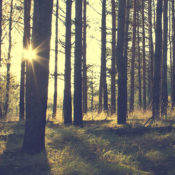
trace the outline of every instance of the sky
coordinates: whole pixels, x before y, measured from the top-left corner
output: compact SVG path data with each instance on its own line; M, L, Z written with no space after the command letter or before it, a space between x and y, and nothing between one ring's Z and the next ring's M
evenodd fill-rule
M90 1L90 5L87 6L87 60L87 64L94 64L94 72L98 77L100 69L101 51L101 34L100 30L101 26L101 0L97 0L95 1ZM23 51L23 19L19 17L23 16L23 11L16 11L15 9L14 18L15 22L19 19L20 23L13 22L13 26L12 35L12 41L11 66L11 73L17 77L18 83L20 80L20 67ZM64 21L65 4L64 0L59 0L59 14L58 35L59 41L65 42L65 26L62 21ZM56 20L55 16L56 6L54 5L52 20L52 31L51 42L50 65L50 73L53 74L54 72L54 64L55 54L54 50L55 46L55 20ZM65 63L65 55L61 52L64 52L64 49L59 42L58 49L59 50L58 57L58 73L64 73ZM5 36L3 42L3 56L7 59L8 47L8 24L3 31L3 36ZM58 96L62 99L64 88L64 77L58 77ZM49 83L49 98L53 98L54 84L54 79L50 76ZM4 14L7 21L9 15L10 5L8 0L7 0L2 2L6 5L4 5ZM72 10L72 19L76 18L75 17L75 3L73 3ZM109 14L107 17L107 24L109 28L111 24L111 17ZM15 8L18 7L20 3L19 0L14 0L14 4ZM73 70L74 55L74 50L72 47L72 68ZM72 25L72 30L73 32L76 26ZM1 71L6 72L6 66ZM72 44L75 39L73 35L72 40ZM73 81L73 71L72 72L72 83ZM108 42L108 47L112 46ZM111 36L109 36L108 39L109 41Z

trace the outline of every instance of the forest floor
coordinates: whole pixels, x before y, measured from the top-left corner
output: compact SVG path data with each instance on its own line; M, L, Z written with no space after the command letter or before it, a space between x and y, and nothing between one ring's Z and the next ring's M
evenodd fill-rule
M21 152L22 143L24 131L24 123L15 121L0 121L0 175L133 175L175 175L175 128L173 112L167 117L155 122L149 127L144 127L144 125L150 116L150 112L142 113L141 111L137 111L128 117L128 125L116 125L116 116L109 116L107 117L103 114L99 115L92 113L85 116L84 127L65 126L59 122L51 121L47 121L46 134L46 150L36 155L28 155Z

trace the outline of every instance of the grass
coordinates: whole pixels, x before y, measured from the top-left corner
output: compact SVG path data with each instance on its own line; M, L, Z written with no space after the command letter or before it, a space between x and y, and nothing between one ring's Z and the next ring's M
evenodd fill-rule
M72 126L65 127L60 121L48 121L46 129L46 150L37 155L29 155L25 154L20 151L22 143L24 128L24 123L15 121L4 122L0 121L0 175L50 175L48 174L56 175L133 175L175 175L175 133L174 124L172 130L166 130L166 126L173 120L173 112L169 113L167 118L156 122L153 125L149 130L144 130L143 125L150 116L150 112L148 110L145 114L138 110L128 117L128 125L125 126L116 124L116 116L109 116L105 114L99 115L95 113L89 113L84 117L85 123L83 128L79 128ZM163 131L158 128L165 128Z

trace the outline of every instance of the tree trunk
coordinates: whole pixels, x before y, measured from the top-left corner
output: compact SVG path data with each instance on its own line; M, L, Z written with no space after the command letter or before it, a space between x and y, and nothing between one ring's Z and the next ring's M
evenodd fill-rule
M56 28L55 35L55 65L54 80L54 95L53 108L53 112L52 117L55 118L56 118L57 106L57 78L58 74L57 70L58 54L58 14L59 4L59 0L56 0L56 17L55 30Z
M136 33L136 0L134 0L133 3L134 3L133 6L134 4L133 20L133 31L132 46L132 58L131 63L130 82L130 112L133 112L134 108L134 101L135 83L134 81L135 77L135 49Z
M45 148L45 129L46 119L47 101L48 87L49 65L50 46L51 30L51 25L52 15L53 1L47 0L41 0L39 1L34 1L34 13L33 22L32 45L35 50L36 48L37 55L32 61L27 63L26 87L26 120L24 137L23 146L23 151L27 153L38 153ZM39 63L37 59L41 60Z
M149 93L148 91L149 95L149 105L152 105L152 97L153 81L153 66L154 50L153 45L152 30L152 26L153 28L152 21L152 4L151 2L153 1L149 0L148 3L148 14L149 30L149 58L150 56L149 65Z
M9 105L9 99L10 83L10 75L11 61L11 57L12 41L12 26L13 10L13 0L11 0L10 14L9 23L9 46L8 51L7 66L7 76L6 91L5 101L4 108L4 118L8 117L7 116Z
M173 35L172 33L173 37L172 35L173 50L173 73L172 78L173 76L172 83L172 108L174 108L175 106L175 16L174 12L175 14L174 7L174 0L172 0L172 31Z
M116 15L115 0L111 0L112 8L112 52L111 69L111 114L115 113L116 111L116 55L115 51L116 47Z
M2 55L1 49L2 43L2 0L0 2L0 67L1 69Z
M164 1L164 7L163 11L164 17L163 21L164 19L163 35L164 39L163 37L163 53L162 70L162 91L161 100L162 98L161 103L161 114L163 115L167 115L168 98L167 80L167 43L168 27L168 1Z
M127 113L127 70L126 59L123 55L124 50L124 46L125 36L124 38L125 30L125 11L126 1L124 0L119 0L119 4L118 23L118 29L117 46L116 55L118 67L118 123L120 124L124 124L126 123Z
M64 90L63 110L64 122L64 124L71 124L72 122L72 104L71 87L71 20L72 4L72 0L67 0L66 3L66 33L65 50L65 68L64 81L65 85Z
M25 0L24 3L24 28L23 45L23 49L28 49L28 48L30 44L30 14L31 4L31 0ZM25 112L24 113L25 109L25 94L24 96L25 88L25 83L26 85L25 80L26 80L25 77L25 58L23 58L21 64L21 71L20 88L20 96L19 113L19 118L21 121L24 120Z
M101 50L101 68L100 79L99 96L99 110L101 113L100 109L102 104L102 99L103 97L104 106L104 110L107 111L108 111L108 95L107 90L106 73L106 0L103 0L102 3L102 23L101 40L101 45L102 43Z
M83 8L84 6L83 13L83 56L82 54L83 58L83 113L87 113L87 104L88 106L87 101L87 73L86 58L86 30L87 26L86 19L86 5L87 7L86 2L87 4L86 0L83 0Z
M82 117L83 117L82 110L82 67L81 69L82 65L82 0L76 0L75 3L76 14L75 21L75 56L74 73L74 124L80 126L83 124Z
M138 10L138 15L137 16L138 20L137 24L138 22L137 26L138 24L137 29L138 29L137 32L138 44L137 42L138 46L137 45L138 49L138 76L139 90L139 106L141 109L142 105L142 85L141 70L141 63L140 48L140 29L139 31L140 27L140 21L139 23L140 19L139 16L139 12Z
M155 52L154 69L153 89L153 99L152 112L152 116L154 119L159 118L160 118L160 89L161 71L161 67L162 49L162 0L159 0L157 3L157 9L156 26L156 37Z
M142 40L143 44L143 110L146 110L146 60L145 56L146 58L145 53L145 21L144 12L145 6L144 8L145 4L144 6L144 0L142 0L142 36L143 42Z

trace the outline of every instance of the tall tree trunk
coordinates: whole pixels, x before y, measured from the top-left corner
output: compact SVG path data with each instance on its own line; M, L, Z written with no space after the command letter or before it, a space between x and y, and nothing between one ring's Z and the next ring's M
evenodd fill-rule
M149 98L148 96L149 100L149 104L152 105L152 97L153 81L153 64L154 50L153 45L152 30L152 26L153 28L152 21L152 0L148 0L148 14L149 30L149 59L150 57L149 64Z
M145 53L145 19L144 12L145 6L144 8L145 4L144 6L144 0L142 0L142 36L143 42L142 40L143 44L143 110L146 110L146 60L145 56L146 58Z
M162 87L161 104L161 114L163 115L167 115L168 98L167 80L167 41L168 37L167 39L168 31L168 1L164 1L164 7L163 11L164 17L163 22L164 20L163 35L163 53L162 70Z
M155 119L160 117L160 94L161 96L160 87L161 71L161 67L162 49L162 0L159 0L157 3L157 9L156 26L156 37L155 52L154 69L153 89L153 98L152 113L152 117Z
M50 44L51 32L52 11L53 5L53 1L47 0L42 0L38 1L34 1L34 11L33 24L32 41L32 45L35 50L36 48L37 55L32 61L27 63L26 87L26 120L24 137L23 146L23 151L27 153L38 153L45 148L45 129L46 119L47 101L48 87L49 65ZM40 59L41 62L38 62L37 59Z
M2 0L0 2L0 66L1 68L2 54L2 49L1 51L2 43Z
M136 0L134 0L133 3L134 3L133 6L134 4L133 20L133 31L132 46L132 58L131 63L130 82L130 112L133 112L134 108L134 95L135 89L134 91L135 84L134 79L135 79L134 75L135 77L135 49L136 33Z
M75 21L75 56L74 73L74 124L80 126L83 124L82 117L83 117L82 110L82 0L76 0L75 3L76 14Z
M11 0L10 14L9 23L9 46L8 51L7 66L7 75L6 90L5 102L4 107L4 118L8 117L7 116L9 104L9 99L10 83L10 75L11 61L11 57L12 41L12 26L13 10L13 0Z
M86 5L87 7L86 3L87 4L86 0L83 0L83 8L84 6L83 11L83 56L82 54L83 58L83 113L87 113L87 104L88 106L87 101L87 72L86 57L86 30L87 26L86 17Z
M128 98L127 85L127 74L128 68L127 70L128 66L128 51L129 35L129 26L130 20L129 21L130 10L130 1L128 0L126 0L125 11L125 24L124 28L125 32L124 39L124 47L123 45L124 53L124 58L123 56L124 62L123 61L124 65L124 69L123 71L124 75L123 79L125 83L122 84L124 84L123 88L124 86L123 93L124 91L123 95L124 95L123 97L125 101L124 102L123 107L124 105L124 110L126 110L125 116L127 117L128 106L127 105Z
M140 29L139 31L140 27L140 21L139 23L140 19L139 16L139 12L138 10L138 14L137 17L138 19L137 26L138 24L137 29L137 35L138 41L137 39L138 43L137 42L138 46L137 44L138 50L138 76L139 90L139 106L141 109L142 105L142 85L141 70L141 63L140 48Z
M101 50L101 68L100 79L99 96L99 112L101 107L100 105L102 105L102 96L103 98L104 106L104 110L107 111L108 111L108 95L107 90L106 73L106 0L103 0L102 3L102 23L101 40L101 45L102 43Z
M28 49L28 48L30 44L30 14L31 4L31 0L25 0L24 3L24 28L23 45L23 49ZM24 120L25 112L24 113L25 109L25 94L24 96L25 88L25 79L26 81L25 76L25 58L23 58L21 64L21 71L20 88L20 96L19 113L19 118L21 121Z
M112 52L111 69L111 114L115 113L116 111L116 84L115 86L116 82L116 55L115 51L116 47L116 15L115 0L111 0L112 8Z
M175 16L174 12L175 14L174 5L174 0L172 0L172 33L173 37L172 35L173 50L173 73L172 78L173 76L172 83L172 108L174 108L175 106Z
M58 73L57 69L58 57L58 14L59 4L59 0L56 0L56 17L55 30L56 28L55 35L55 65L54 80L54 95L53 108L53 112L52 117L55 118L56 118L57 106L57 79Z
M72 104L71 87L71 22L72 4L72 0L67 0L66 3L66 33L65 50L65 68L64 81L65 85L64 90L63 110L64 122L64 124L71 124L72 122Z
M1 50L2 46L2 0L0 2L0 69L1 69L2 55L2 48ZM0 103L0 118L2 118L2 107Z
M118 29L117 46L116 55L117 59L118 69L118 123L120 124L124 124L126 123L127 113L127 70L126 59L123 55L124 50L124 46L125 36L124 38L125 30L125 11L126 1L124 0L119 0L119 4L118 21Z

